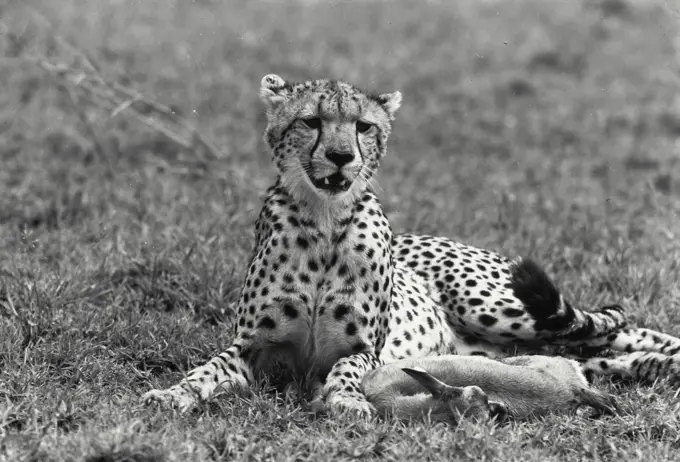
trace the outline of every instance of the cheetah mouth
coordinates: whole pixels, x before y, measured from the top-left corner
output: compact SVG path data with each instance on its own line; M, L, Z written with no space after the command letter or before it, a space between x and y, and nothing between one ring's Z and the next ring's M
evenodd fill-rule
M319 179L314 179L313 182L314 186L318 189L334 193L344 192L348 190L352 183L353 182L347 179L342 173L338 172L332 175Z

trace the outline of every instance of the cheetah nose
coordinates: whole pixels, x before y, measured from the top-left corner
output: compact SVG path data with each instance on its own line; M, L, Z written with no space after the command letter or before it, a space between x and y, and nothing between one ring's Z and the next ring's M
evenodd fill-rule
M326 154L327 159L334 163L338 167L340 168L349 163L353 161L355 157L353 153L345 151L327 151Z

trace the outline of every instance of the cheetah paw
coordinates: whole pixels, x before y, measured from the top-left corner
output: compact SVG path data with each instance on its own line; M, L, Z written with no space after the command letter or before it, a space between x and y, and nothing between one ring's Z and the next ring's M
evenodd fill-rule
M163 407L165 407L179 410L182 413L188 412L196 406L197 402L197 398L196 394L178 385L176 385L168 389L162 390L152 390L144 394L141 399L145 405L149 405L153 403L159 404Z
M357 417L361 419L367 419L375 415L376 411L375 407L368 402L363 396L339 392L333 394L327 398L326 405L332 415L336 417L341 417L348 416Z

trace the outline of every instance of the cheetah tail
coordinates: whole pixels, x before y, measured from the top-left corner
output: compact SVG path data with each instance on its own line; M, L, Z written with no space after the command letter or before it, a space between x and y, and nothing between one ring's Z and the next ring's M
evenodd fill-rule
M535 327L543 337L557 344L575 346L596 338L604 337L626 326L622 308L618 305L610 305L591 312L573 308L570 303L565 300L553 282L547 275L542 268L530 259L523 259L516 262L511 269L511 287L515 295L523 304L528 314L533 318Z

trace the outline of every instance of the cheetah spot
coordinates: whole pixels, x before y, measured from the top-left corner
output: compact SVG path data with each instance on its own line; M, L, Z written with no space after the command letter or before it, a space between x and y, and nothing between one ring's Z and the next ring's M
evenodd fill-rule
M514 318L523 316L526 313L522 310L510 308L507 308L502 311L503 315L508 316L506 317Z
M297 310L293 305L289 304L284 304L283 307L284 314L288 317L292 319L293 319L297 318L298 314Z
M366 345L360 341L352 346L352 350L354 354L363 352L366 349Z
M274 329L276 328L276 324L274 320L270 317L268 316L264 316L266 317L261 318L259 322L258 323L258 327L264 328L267 329Z
M337 320L341 320L345 316L350 313L351 309L351 306L346 304L341 304L339 305L338 305L334 312L334 318Z
M479 316L479 322L483 325L487 327L489 327L497 323L498 319L495 317L485 314L483 314Z

